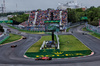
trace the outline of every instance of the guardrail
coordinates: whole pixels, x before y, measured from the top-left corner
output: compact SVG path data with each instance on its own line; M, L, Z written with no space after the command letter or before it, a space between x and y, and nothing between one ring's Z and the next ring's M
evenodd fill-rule
M86 24L83 22L79 22L75 23L67 23L69 24L65 26L67 31L68 27L69 28L75 27L81 25L82 24Z
M0 44L4 42L5 40L9 38L9 37L8 33L7 35L3 34L0 36Z
M44 32L45 30L45 26L38 26L26 27L20 27L22 26L8 24L10 26L15 28L19 30L31 31L36 32Z
M1 36L0 34L0 37L4 36L4 32Z
M86 29L87 29L93 32L100 34L100 27L97 27L86 23L86 25L85 23Z

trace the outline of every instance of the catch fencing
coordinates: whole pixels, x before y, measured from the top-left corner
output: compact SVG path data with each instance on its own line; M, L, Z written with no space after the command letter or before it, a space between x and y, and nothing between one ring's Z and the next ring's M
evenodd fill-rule
M98 34L100 34L100 27L97 27L86 23L85 25L87 30L88 28L88 30Z
M36 25L29 27L25 27L18 25L13 25L9 24L9 26L16 27L14 28L22 30L35 31L39 31L44 32L45 30L45 26L43 25L37 25L36 27Z

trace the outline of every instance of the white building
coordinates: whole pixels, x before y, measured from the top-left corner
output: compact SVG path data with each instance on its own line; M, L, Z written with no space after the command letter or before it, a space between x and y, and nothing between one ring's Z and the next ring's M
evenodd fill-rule
M59 3L58 5L60 5L56 8L59 9L63 9L64 10L68 8L75 9L80 8L84 8L86 7L78 4L76 3L78 2L71 1L69 2L65 3L67 4L63 4Z

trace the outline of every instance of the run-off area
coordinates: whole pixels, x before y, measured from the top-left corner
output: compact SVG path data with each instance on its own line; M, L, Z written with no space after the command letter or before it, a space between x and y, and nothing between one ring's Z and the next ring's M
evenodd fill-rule
M52 40L52 37L50 36L42 36L41 39L30 47L25 54L27 57L33 58L46 57L59 58L63 58L74 57L83 56L90 55L92 51L86 46L79 41L78 39L71 35L59 35L60 47L60 49L56 49L50 48L52 49L46 49L40 50L40 48L44 40L46 41L50 40L48 41Z

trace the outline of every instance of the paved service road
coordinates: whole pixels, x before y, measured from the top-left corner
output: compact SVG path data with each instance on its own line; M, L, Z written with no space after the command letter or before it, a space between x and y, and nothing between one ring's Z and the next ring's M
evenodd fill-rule
M93 56L81 58L65 59L54 59L51 61L36 61L33 59L28 59L23 57L23 56L25 52L29 47L40 39L43 34L39 35L35 34L29 34L25 33L27 34L23 35L27 37L27 39L24 39L20 41L6 45L0 46L0 64L3 66L3 64L7 64L9 66L14 66L12 65L19 66L26 66L33 65L31 66L36 65L38 65L45 66L43 65L47 66L45 65L52 66L50 65L55 66L55 64L58 66L63 66L61 65L66 66L66 65L69 66L84 66L85 63L85 66L94 66L95 64L99 64L95 66L99 66L100 62L100 47L99 49L100 45L100 40L93 37L89 35L82 35L82 32L79 30L84 26L78 26L80 27L73 28L69 31L73 31L72 35L73 35L79 39L81 41L93 51L96 53L93 55ZM17 44L19 46L15 48L10 48L11 44L12 46L13 44ZM16 30L11 29L12 32L18 32L20 31ZM8 28L7 26L3 25L4 26Z

